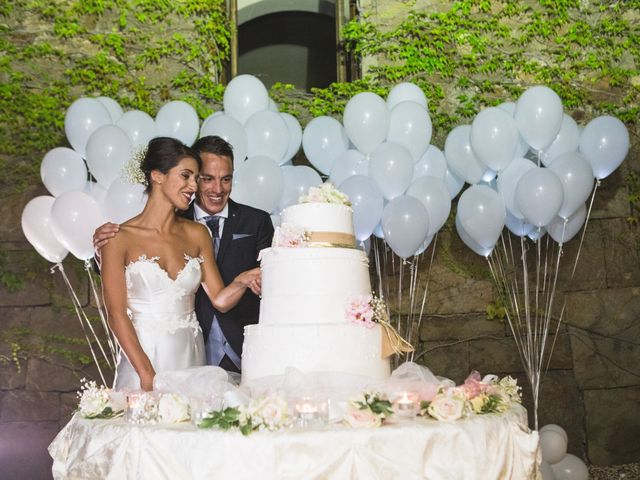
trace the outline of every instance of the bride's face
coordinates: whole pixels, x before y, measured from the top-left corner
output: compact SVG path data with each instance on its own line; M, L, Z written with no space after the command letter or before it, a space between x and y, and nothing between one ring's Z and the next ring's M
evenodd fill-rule
M190 157L184 157L178 163L165 174L161 185L163 191L177 209L186 210L197 188L197 180L199 169L196 160Z

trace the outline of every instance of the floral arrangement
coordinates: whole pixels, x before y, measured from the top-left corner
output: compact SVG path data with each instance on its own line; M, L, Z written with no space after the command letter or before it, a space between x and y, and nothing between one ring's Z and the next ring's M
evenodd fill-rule
M121 394L116 393L102 385L98 387L95 381L88 381L84 378L81 379L82 384L80 389L77 393L79 400L78 411L81 416L88 419L102 419L113 418L122 415L124 410L124 400Z
M386 304L382 299L370 294L353 295L347 299L345 309L345 314L348 321L355 323L362 324L367 328L371 328L377 323L389 322L388 310Z
M254 431L261 430L275 431L291 425L292 419L287 401L282 397L278 395L271 395L266 397L251 400L248 405L241 405L238 407L228 407L222 410L212 412L202 420L198 426L201 428L218 428L224 430L235 428L239 429L243 435L247 435Z
M420 415L429 416L441 421L455 421L471 414L477 414L500 413L506 411L512 403L521 403L521 387L517 386L517 381L509 376L500 379L494 375L488 375L482 378L478 372L474 370L461 386L441 386L432 399L422 401L420 407Z
M127 419L128 422L136 424L171 424L184 422L190 420L190 410L188 402L182 395L171 393L144 392L136 394L136 399L128 404Z
M146 186L147 182L145 175L141 167L147 152L147 146L145 145L139 147L133 151L132 155L122 168L122 178L130 184L141 184Z
M394 414L391 402L382 394L375 392L366 392L355 398L349 400L343 422L350 426L357 428L368 428L381 426L388 418Z
M273 247L282 247L291 248L306 247L308 240L308 232L302 227L298 225L289 223L285 223L275 228L272 244Z
M341 192L330 182L325 182L319 187L310 187L309 190L308 195L299 197L299 203L331 203L340 204L348 206L352 206L347 195Z

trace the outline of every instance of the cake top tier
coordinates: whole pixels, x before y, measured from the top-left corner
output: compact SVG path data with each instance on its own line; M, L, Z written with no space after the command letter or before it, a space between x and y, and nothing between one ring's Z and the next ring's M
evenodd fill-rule
M298 235L304 235L304 246L325 246L355 248L355 240L353 222L353 212L347 196L327 182L320 187L311 187L309 195L301 197L301 203L288 207L281 212L281 228L277 229L274 239L274 246L283 246L287 244L287 237ZM285 242L277 242L283 238L280 238L284 236Z

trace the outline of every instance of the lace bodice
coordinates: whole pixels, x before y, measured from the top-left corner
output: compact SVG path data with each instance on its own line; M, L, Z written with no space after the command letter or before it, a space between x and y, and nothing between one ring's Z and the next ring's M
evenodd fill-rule
M179 328L192 327L196 335L200 330L194 311L195 294L201 282L202 273L200 266L203 260L199 257L191 257L185 254L185 264L174 280L158 263L159 257L148 257L144 255L128 264L125 271L128 301L128 314L137 329L157 329L172 333Z

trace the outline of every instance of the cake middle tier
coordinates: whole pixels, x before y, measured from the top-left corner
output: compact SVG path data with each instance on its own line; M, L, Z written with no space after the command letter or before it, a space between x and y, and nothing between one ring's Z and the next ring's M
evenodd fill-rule
M260 324L317 324L346 322L345 311L348 300L355 295L371 294L368 260L366 254L362 250L343 248L276 248L267 248L261 252L262 286L262 297L260 307Z

